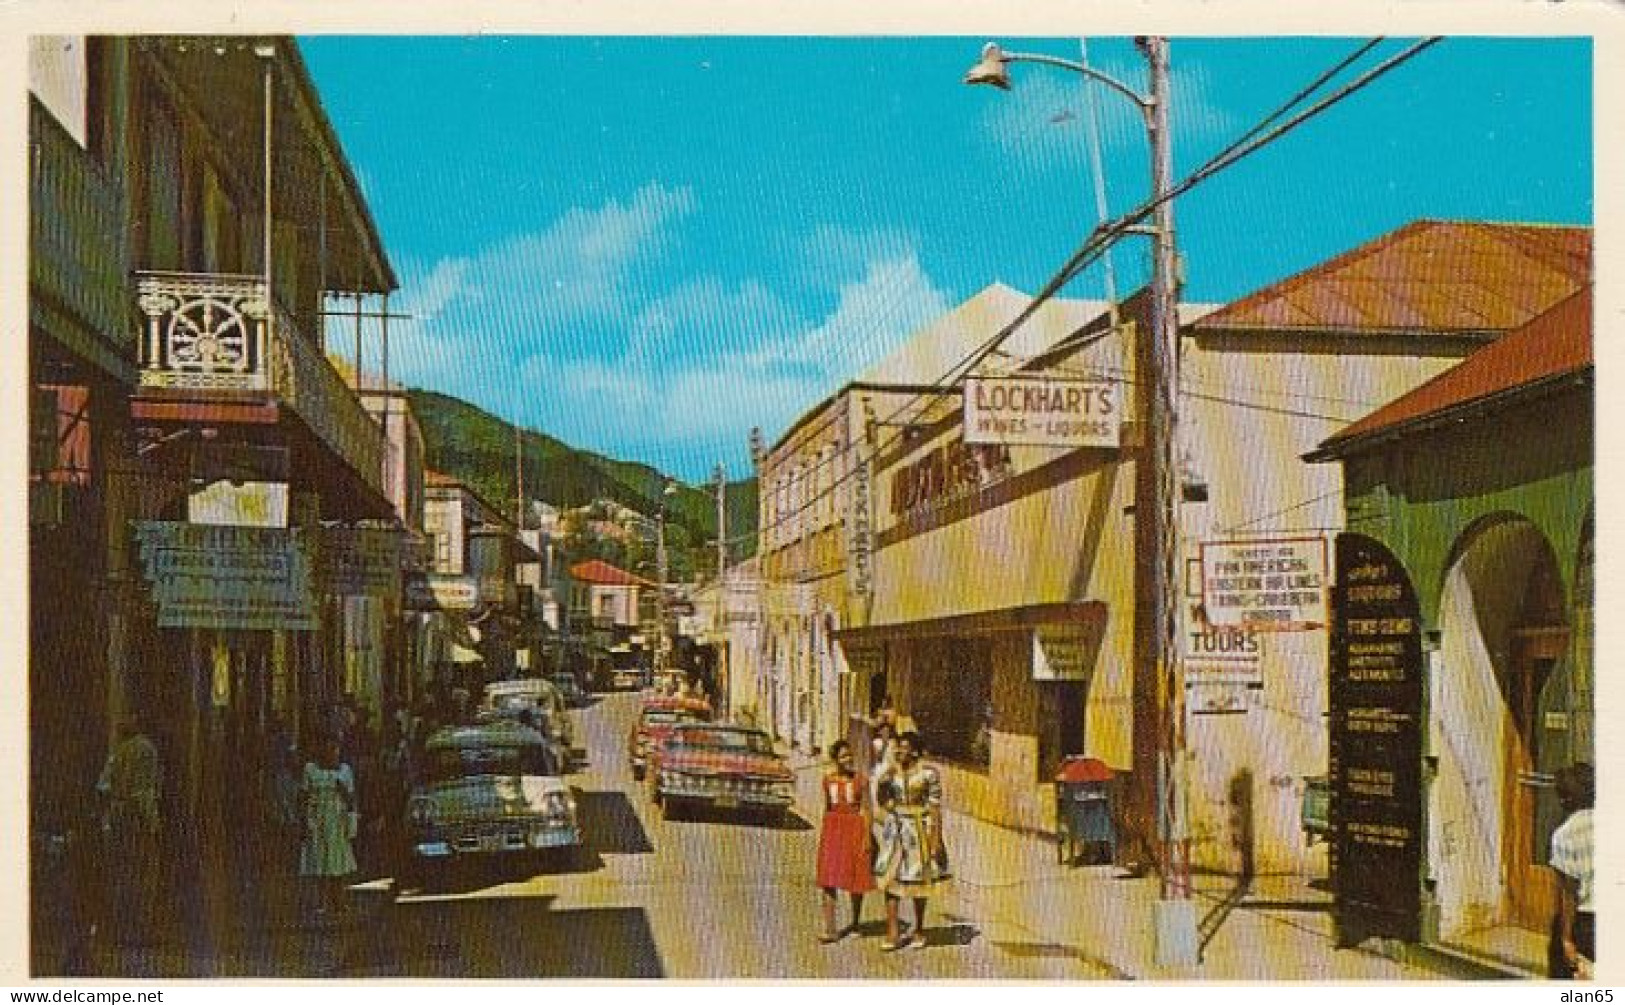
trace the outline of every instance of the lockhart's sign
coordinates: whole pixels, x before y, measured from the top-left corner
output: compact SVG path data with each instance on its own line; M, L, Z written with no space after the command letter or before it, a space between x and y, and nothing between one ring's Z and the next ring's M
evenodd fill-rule
M853 470L853 488L851 496L849 564L849 581L852 592L860 598L867 598L871 592L872 576L873 533L871 503L871 470L868 458L860 455Z
M1033 645L1032 678L1036 681L1087 681L1092 676L1103 636L1102 630L1092 624L1066 624L1041 625L1034 628Z
M1419 610L1416 594L1402 565L1379 541L1347 532L1338 537L1329 653L1332 867L1340 941L1351 945L1369 936L1386 936L1415 941L1420 935L1422 701L1423 689Z
M311 563L303 532L297 529L221 526L168 522L136 522L135 531L143 565L157 611L159 627L255 630L313 630L317 625L311 590Z
M1115 448L1120 445L1122 418L1120 389L1111 382L1022 378L967 378L964 384L963 425L966 443Z
M1320 628L1326 624L1325 601L1326 571L1326 546L1323 537L1302 537L1201 543L1202 601L1207 623L1216 626L1241 626L1256 631L1299 631Z

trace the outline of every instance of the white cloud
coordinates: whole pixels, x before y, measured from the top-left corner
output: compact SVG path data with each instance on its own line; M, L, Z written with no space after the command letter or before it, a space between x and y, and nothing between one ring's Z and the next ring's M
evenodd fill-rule
M525 363L521 383L549 391L535 403L539 423L566 441L599 448L609 443L633 444L650 455L668 455L687 446L742 443L751 426L777 431L899 344L908 334L950 308L950 297L930 280L913 254L868 262L862 279L844 286L831 313L818 322L799 321L777 297L753 280L730 288L712 278L689 283L644 309L640 322L671 337L708 331L717 332L716 352L652 353L650 343L638 343L620 360L564 360L535 356Z

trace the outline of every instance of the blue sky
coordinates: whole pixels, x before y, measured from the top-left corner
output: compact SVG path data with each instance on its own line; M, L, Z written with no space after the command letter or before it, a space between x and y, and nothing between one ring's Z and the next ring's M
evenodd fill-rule
M1081 78L1047 66L1013 65L1011 93L959 84L983 38L391 38L326 36L299 39L320 94L368 198L403 285L391 305L415 316L391 328L391 377L456 395L567 441L700 481L720 459L735 478L746 473L751 426L774 438L798 415L903 341L908 333L996 280L1033 293L1098 222L1087 156L1088 91ZM1178 200L1176 222L1190 300L1229 301L1418 217L1585 223L1592 221L1591 50L1589 40L1451 38L1308 125ZM1351 49L1357 39L1174 40L1172 46L1175 171L1183 175ZM1146 141L1130 104L1104 91L1097 98L1111 211L1132 207L1147 191ZM1089 39L1090 62L1144 89L1143 64L1127 38ZM1079 57L1079 39L1001 39L1007 49ZM1113 256L1124 291L1145 277L1145 250L1129 243ZM1101 296L1099 268L1069 285L1064 296ZM1362 65L1403 47L1396 39Z

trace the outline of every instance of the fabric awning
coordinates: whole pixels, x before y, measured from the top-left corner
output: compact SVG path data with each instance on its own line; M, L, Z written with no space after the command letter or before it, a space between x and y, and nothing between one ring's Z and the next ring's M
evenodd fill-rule
M1069 601L994 610L902 623L838 629L832 635L844 645L860 645L897 640L991 634L1027 630L1050 625L1082 625L1104 628L1109 607L1102 601Z

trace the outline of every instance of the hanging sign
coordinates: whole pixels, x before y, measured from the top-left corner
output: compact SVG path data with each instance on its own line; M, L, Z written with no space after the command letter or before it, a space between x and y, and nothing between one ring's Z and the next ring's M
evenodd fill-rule
M1262 640L1257 630L1238 626L1216 626L1204 622L1199 604L1187 603L1184 607L1181 641L1181 655L1187 694L1187 706L1193 714L1238 714L1247 712L1252 703L1248 692L1263 689Z
M472 577L414 575L406 579L402 606L407 610L422 611L457 610L473 610L479 606L479 593L477 584Z
M1380 541L1347 532L1338 537L1329 658L1330 736L1330 812L1333 882L1340 942L1350 946L1372 935L1415 941L1420 935L1422 820L1421 786L1423 682L1418 598L1402 565Z
M874 540L871 511L871 470L868 458L860 456L853 470L853 486L851 495L850 534L848 561L849 583L852 593L860 598L868 599L872 586L872 559Z
M332 593L353 596L372 596L389 597L398 595L401 589L402 551L402 533L396 530L379 528L333 527L322 530L320 554L324 588Z
M1122 418L1120 388L1113 382L1032 378L969 378L965 379L963 393L963 425L965 442L975 444L1033 445L1073 448L1086 447L1116 448L1120 445Z
M317 627L310 587L310 561L301 530L143 521L134 525L147 580L151 585L160 627L260 630L311 630Z
M1101 629L1085 624L1057 624L1035 626L1033 637L1032 680L1037 681L1088 681L1095 667L1103 636Z
M1318 537L1209 542L1201 543L1202 602L1206 623L1216 626L1242 626L1255 631L1307 631L1326 626L1325 598L1327 563L1325 539Z

